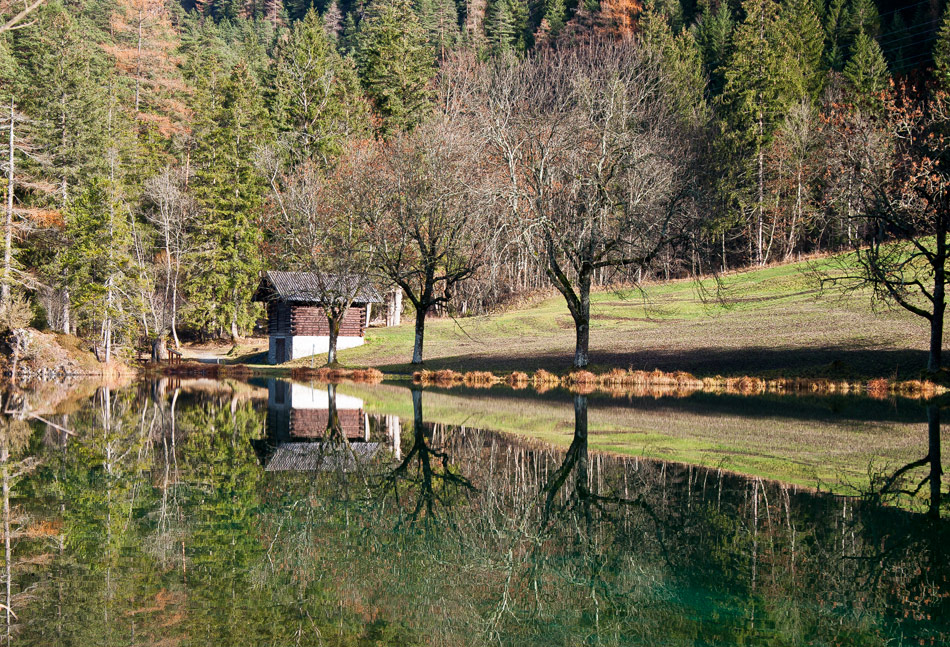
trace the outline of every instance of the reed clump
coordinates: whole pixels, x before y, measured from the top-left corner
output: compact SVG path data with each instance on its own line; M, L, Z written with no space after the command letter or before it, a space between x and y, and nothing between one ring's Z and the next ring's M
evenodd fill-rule
M349 380L354 382L377 383L381 382L384 376L380 371L374 368L356 369L348 369L337 367L329 367L325 366L320 368L298 367L291 369L291 378L299 380L317 380L323 382L337 382L345 380Z
M383 373L377 369L373 368L367 368L363 369L357 369L353 370L350 376L350 379L356 382L376 384L380 383L384 377Z
M509 386L514 389L518 390L526 388L530 383L529 376L523 372L515 371L507 376L504 381Z
M540 369L532 375L532 384L538 393L543 393L553 388L560 386L561 382L561 378L558 376L543 369Z
M866 386L867 393L871 398L878 399L887 399L890 395L890 383L884 378L876 378L869 381Z
M465 386L476 388L489 388L502 380L491 372L487 371L473 371L465 373L462 379Z
M454 386L463 382L463 374L447 369L432 371L424 370L413 372L413 381L418 384L425 385L433 385L445 387L449 387Z

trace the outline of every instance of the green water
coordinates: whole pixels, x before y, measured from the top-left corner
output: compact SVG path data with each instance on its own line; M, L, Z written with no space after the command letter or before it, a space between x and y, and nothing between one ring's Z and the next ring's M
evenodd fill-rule
M390 387L293 385L277 381L240 385L205 382L140 384L121 390L97 389L40 409L37 398L8 397L1 447L5 547L0 634L11 645L40 645L940 645L950 643L950 531L946 522L862 498L834 496L720 470L591 452L588 418L604 403L578 395L553 400L575 424L567 449L484 429L431 421L425 405L438 394ZM925 410L902 411L869 402L857 409L928 425ZM367 406L373 388L385 389L386 406ZM713 412L709 398L677 405ZM775 401L749 401L749 407L775 410ZM525 398L510 391L477 398Z

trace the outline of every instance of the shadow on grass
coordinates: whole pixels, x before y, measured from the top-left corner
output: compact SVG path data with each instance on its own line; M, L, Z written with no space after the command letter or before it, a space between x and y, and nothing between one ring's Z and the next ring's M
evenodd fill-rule
M692 414L712 417L723 416L743 417L752 420L771 420L782 419L821 422L880 422L925 423L927 419L925 405L920 402L903 398L876 400L857 394L812 395L780 394L741 395L698 391L684 397L661 397L615 396L595 392L587 396L593 410L630 408L642 413ZM513 390L501 384L490 389L481 389L462 386L452 388L426 387L425 390L459 398L490 399L507 408L517 407L517 401L533 400L566 407L570 405L574 394L560 387L540 394L532 389Z
M880 377L903 379L917 379L926 365L927 353L923 350L899 350L841 346L817 346L805 348L776 348L756 347L734 348L711 347L687 349L648 349L630 352L591 351L591 370L598 371L619 368L639 370L686 371L699 377L747 375L765 377L821 377L835 379L865 380ZM566 374L571 368L571 355L564 353L538 353L501 356L467 355L433 358L425 362L424 368L431 370L450 369L458 371L491 371L502 374L514 371L532 372L539 369ZM383 372L408 374L421 367L406 363L377 366Z

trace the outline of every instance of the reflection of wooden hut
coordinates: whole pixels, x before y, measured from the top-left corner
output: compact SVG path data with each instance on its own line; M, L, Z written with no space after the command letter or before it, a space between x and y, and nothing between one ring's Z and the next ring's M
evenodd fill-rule
M290 441L300 439L321 439L325 437L328 427L330 412L330 393L326 387L320 388L273 379L269 382L268 405L268 433L276 441ZM362 400L345 394L333 394L342 435L352 442L369 441L369 427Z
M282 363L294 359L327 352L329 347L329 326L321 301L324 294L344 291L346 282L356 281L353 277L320 276L313 273L269 271L265 273L253 298L266 304L267 311L269 343L268 360L271 364ZM337 345L338 350L363 345L365 331L372 309L371 304L381 302L382 298L371 285L359 290L341 324Z
M266 471L335 471L350 472L370 463L384 446L396 457L400 455L400 427L398 419L392 416L374 418L377 430L385 429L386 442L370 442L371 424L361 399L337 392L333 386L315 387L273 379L268 381L267 437L253 443ZM336 412L343 438L338 435L328 436L328 425L331 413L331 401Z

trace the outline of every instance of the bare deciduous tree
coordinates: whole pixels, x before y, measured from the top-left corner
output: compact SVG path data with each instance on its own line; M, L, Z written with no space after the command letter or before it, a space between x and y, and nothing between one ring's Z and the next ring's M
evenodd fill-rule
M183 257L190 251L189 227L198 214L197 206L186 190L187 179L183 172L167 167L159 174L149 179L145 186L145 195L153 207L146 212L146 217L156 228L161 249L160 262L165 274L164 287L161 297L161 320L158 326L160 335L165 330L169 330L176 346L180 347L177 329L179 302L179 288Z
M337 362L337 342L342 322L355 300L373 286L373 268L374 250L371 237L365 228L359 212L348 203L354 192L354 183L359 184L345 164L328 178L324 178L312 163L301 163L289 174L282 175L278 169L275 155L266 151L261 156L262 163L267 168L273 195L278 206L276 223L278 252L283 256L282 261L288 268L313 274L313 280L300 288L308 291L307 299L321 305L327 318L329 331L328 365Z
M928 321L931 330L927 371L935 372L941 370L945 310L947 305L946 287L950 277L947 266L950 255L950 175L947 139L950 135L950 96L938 89L903 87L893 96L885 97L883 118L869 117L853 107L843 106L831 120L841 166L850 169L861 188L855 218L863 223L867 233L853 256L843 257L839 274L824 279L848 288L871 287L877 299L895 304Z
M472 163L475 157L471 141L462 130L445 118L438 118L407 134L376 145L349 159L347 175L355 180L351 185L350 200L360 212L364 227L372 235L377 272L403 290L415 309L415 336L412 364L422 363L425 320L429 312L450 302L457 284L471 276L479 265L483 248L482 216L485 211L473 184Z
M666 248L684 236L685 226L694 219L689 207L690 178L686 171L692 156L692 140L670 106L668 86L652 53L632 41L594 44L568 50L546 50L523 62L502 60L471 73L458 73L456 79L471 86L456 96L470 96L469 109L476 119L489 166L500 170L495 179L528 249L566 301L576 327L575 368L589 364L590 291L597 272L615 276L647 266Z

